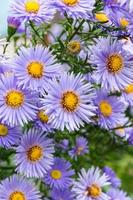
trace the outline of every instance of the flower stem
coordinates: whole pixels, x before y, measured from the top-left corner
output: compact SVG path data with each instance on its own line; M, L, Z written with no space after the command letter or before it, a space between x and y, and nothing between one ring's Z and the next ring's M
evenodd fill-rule
M29 21L29 24L35 34L45 46L48 46L44 39L40 36L38 31L36 29L33 22L31 21Z

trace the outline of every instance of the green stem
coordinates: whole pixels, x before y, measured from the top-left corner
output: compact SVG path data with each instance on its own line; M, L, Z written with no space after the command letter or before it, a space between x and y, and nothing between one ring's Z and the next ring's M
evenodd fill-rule
M114 128L108 130L115 130L125 128L133 127L133 124L129 124L131 125L126 125Z
M74 39L73 38L78 32L82 26L84 22L84 20L82 20L79 25L72 34L69 39L70 40Z
M9 37L8 37L6 41L8 43L4 46L3 53L4 55L6 52L6 50L9 44L10 40L12 36L11 36Z
M43 44L45 44L46 47L47 45L47 44L44 39L40 37L39 33L35 28L34 23L31 21L29 21L29 24L32 29L36 35L37 37L38 35L38 37Z

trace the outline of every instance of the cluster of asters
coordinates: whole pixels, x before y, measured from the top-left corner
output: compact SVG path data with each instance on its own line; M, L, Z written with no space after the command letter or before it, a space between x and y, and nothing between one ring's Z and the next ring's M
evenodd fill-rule
M15 174L0 182L0 200L39 200L43 199L62 200L130 200L126 193L121 190L121 182L110 168L99 169L98 167L92 167L87 170L83 168L78 174L70 162L65 158L57 156L56 152L57 146L63 151L67 151L72 160L89 153L88 141L84 136L76 137L74 146L70 149L68 148L70 140L63 139L60 144L56 144L53 138L57 131L65 131L72 132L77 131L89 124L105 129L109 131L115 130L115 133L133 145L133 131L132 127L124 127L132 125L126 113L126 109L133 106L133 54L125 47L126 43L118 39L118 34L132 38L132 29L133 25L132 18L133 14L131 1L127 1L103 0L103 10L96 13L94 12L96 3L95 0L20 0L22 1L14 0L11 4L11 13L12 17L7 18L10 27L18 28L23 23L27 23L31 22L38 26L42 23L50 23L57 12L74 20L81 20L102 23L104 27L113 26L120 28L118 32L115 31L105 38L101 37L94 40L93 44L82 50L84 43L79 36L69 42L68 47L68 52L83 59L87 57L89 63L94 70L89 73L85 74L70 72L56 57L50 47L45 47L39 43L33 47L31 43L28 48L22 46L14 57L10 62L0 64L0 146L7 149L12 149L16 152L13 161L15 168ZM39 180L44 184L48 191L47 197L28 179Z

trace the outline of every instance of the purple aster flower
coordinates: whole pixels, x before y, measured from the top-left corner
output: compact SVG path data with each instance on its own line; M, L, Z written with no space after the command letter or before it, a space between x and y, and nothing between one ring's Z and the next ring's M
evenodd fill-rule
M21 25L21 22L19 18L16 18L12 16L8 16L7 20L9 28L10 27L12 27L16 29Z
M17 144L21 136L21 131L20 127L11 127L5 124L1 123L0 124L0 146L7 148L11 148L13 145Z
M95 21L98 21L102 23L106 23L108 26L110 23L109 19L105 11L99 11L101 12L97 12L94 17L95 17Z
M133 25L132 20L133 15L131 12L130 14L128 10L127 10L122 7L111 6L111 7L108 8L108 6L105 10L105 12L112 23L116 26L120 28L121 28L121 30L115 31L113 33L114 35L118 36L122 35L121 36L127 37L126 36L128 37L131 33L132 36L132 23Z
M50 185L51 188L62 189L66 189L70 186L72 185L72 176L74 173L74 172L71 168L71 164L67 161L61 158L55 158L54 163L54 164L50 170L49 170L44 179L45 183L49 185Z
M73 158L77 159L77 156L80 156L85 154L89 152L88 147L88 140L87 142L86 138L82 137L77 137L76 139L76 143L74 147L73 146L72 150L69 151L69 155Z
M132 83L133 75L133 63L131 60L131 56L128 52L123 49L123 45L117 40L114 40L109 37L107 38L100 38L102 39L95 41L98 43L97 44L91 47L91 49L92 55L90 59L92 64L97 66L95 72L95 79L96 83L101 84L101 87L107 90L112 90L112 91L116 90L120 90L124 88L128 84Z
M95 0L89 0L91 1L83 0L51 0L50 2L51 6L53 6L62 13L63 11L63 13L67 13L68 16L75 19L76 18L80 18L85 19L83 18L88 18L90 17L88 16L92 14L92 10L94 9Z
M128 21L129 23L127 27L127 30L129 34L132 41L133 41L133 21L132 20L133 16L133 12L132 15L131 15L129 20Z
M117 188L121 186L121 180L117 177L115 173L111 168L106 166L106 167L103 168L104 173L109 177L109 180L112 186L113 187Z
M16 176L18 175L14 175L8 178L7 178L0 183L0 199L3 200L41 200L41 196L39 192L33 185L24 178L22 177Z
M41 131L48 132L54 132L54 130L50 122L49 121L49 116L44 112L46 111L42 109L42 107L41 103L39 103L37 104L38 110L38 111L36 115L36 119L34 120L34 124L36 128L40 128L43 130Z
M126 5L129 4L129 0L128 1L126 0L116 0L118 1L114 0L104 0L105 7L107 7L111 9L112 7L116 7L118 9L123 9L121 8L126 9Z
M62 190L60 189L61 190L54 188L52 191L50 197L51 195L52 200L58 200L56 199L60 200L58 199L63 200L74 200L74 199L73 195L71 191L67 189Z
M30 39L31 37L30 28L25 29L27 28L25 28L25 23L23 22L24 23L20 23L22 24L18 27L17 32L18 35L21 34L19 35L26 34L27 39Z
M77 181L76 180L72 189L76 196L75 200L95 200L110 200L110 197L102 191L102 188L105 186L110 184L107 176L101 172L99 168L97 168L91 167L86 173L85 169L83 169L81 170L81 174L79 174L79 177Z
M109 14L109 17L111 21L112 21L114 25L125 29L124 32L125 32L128 27L129 24L131 19L131 14L128 13L128 12L124 10L120 10L116 12L116 11L117 10L113 9L111 14Z
M16 78L12 75L8 76L10 77L3 76L1 74L0 87L0 117L3 123L7 122L6 123L13 126L14 125L23 125L24 123L28 123L28 121L33 120L35 116L36 110L36 105L35 107L38 98L36 94L30 92L26 89L19 88L16 83L17 82Z
M122 92L122 96L123 100L129 104L129 105L133 105L133 82L132 84L128 84L124 89Z
M85 77L86 81L91 82L89 83L94 84L95 83L95 79L92 72L88 72L90 73L85 74Z
M91 103L91 100L94 95L93 96L93 91L90 84L85 82L85 80L79 73L76 77L72 74L63 74L60 79L59 81L55 80L51 81L49 86L48 95L44 95L44 99L42 99L43 107L44 110L46 110L46 114L50 114L50 121L55 128L60 129L63 131L65 127L70 131L78 130L81 124L83 127L84 121L89 123L91 121L90 117L94 115L93 113L95 108Z
M78 55L80 52L82 48L82 43L80 39L78 38L73 38L73 40L69 41L67 45L67 50L69 54L74 55Z
M42 91L48 87L48 81L56 76L60 75L61 71L61 67L62 68L60 64L55 64L56 61L55 58L49 50L49 48L45 48L42 46L37 46L34 48L35 47L27 48L29 49L23 47L14 61L14 63L13 64L15 73L18 79L18 82L19 86L23 86L25 88L29 88L32 90Z
M128 194L123 191L118 189L110 189L107 194L111 197L111 200L131 200L131 198L126 195Z
M131 14L133 11L133 1L131 0L126 1L127 0L124 0L128 3L128 9Z
M24 134L24 135L21 139L20 145L16 148L16 151L15 162L17 166L17 167L16 171L27 176L28 177L44 177L45 173L51 169L51 164L52 166L54 161L53 157L54 149L54 145L51 139L49 139L43 134L45 133L40 133L38 130L32 129L26 134Z
M81 58L83 60L87 59L89 57L88 52L89 52L86 46L85 45L85 44L78 35L74 35L76 36L71 40L68 42L67 46L67 50L69 54L74 56L75 55L79 58Z
M131 128L128 140L128 143L131 145L133 145L133 128Z
M29 21L30 20L39 23L46 22L46 23L52 20L54 16L55 12L55 10L53 8L49 7L47 2L43 0L21 0L18 4L18 0L14 0L11 4L11 14L16 18L18 18L25 21Z
M97 107L96 113L98 117L98 119L97 120L99 125L104 128L107 129L115 128L120 126L124 120L125 118L125 112L124 114L126 107L125 109L125 104L118 98L115 96L108 96L107 93L104 92L100 90L98 92L97 90L97 95L94 101L94 103Z
M125 117L123 121L122 120L121 124L118 125L118 129L116 126L115 133L115 134L127 140L128 139L132 128L130 127L123 128L125 127L123 126L130 126L130 123L128 122L129 120L130 119Z
M0 75L3 74L7 77L11 75L12 73L13 75L13 73L10 67L9 68L9 63L0 63Z
M59 144L56 145L61 148L65 151L68 150L69 144L69 140L68 139L65 139L61 140Z

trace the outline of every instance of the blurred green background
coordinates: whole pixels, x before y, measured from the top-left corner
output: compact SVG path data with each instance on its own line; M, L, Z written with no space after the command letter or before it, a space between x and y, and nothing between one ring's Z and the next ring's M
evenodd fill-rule
M130 148L128 153L121 154L121 158L117 159L115 157L114 161L112 158L112 162L107 163L108 165L108 166L112 167L118 176L122 181L122 187L126 192L130 194L133 199L133 149ZM114 153L115 155L115 152Z

